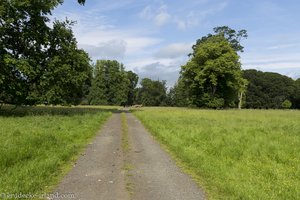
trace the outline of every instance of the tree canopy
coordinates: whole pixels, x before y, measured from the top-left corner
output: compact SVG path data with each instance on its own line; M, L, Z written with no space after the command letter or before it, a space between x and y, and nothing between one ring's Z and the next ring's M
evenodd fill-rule
M167 92L166 81L161 81L157 80L155 81L148 78L145 78L141 80L141 87L137 89L137 92L136 103L145 105L146 106L159 106L166 105L166 97L167 99L166 92Z
M64 2L61 0L43 1L27 0L22 1L12 0L4 0L0 2L0 46L0 87L1 91L0 98L0 102L21 105L32 105L38 103L65 104L75 104L79 103L82 97L83 93L82 89L87 82L91 72L88 55L84 51L77 48L77 43L71 28L73 22L67 20L64 22L54 21L53 27L49 27L49 16L54 8ZM79 0L80 5L86 1Z
M195 53L196 48L208 39L216 35L222 35L229 43L234 50L238 53L238 52L242 52L244 51L244 47L240 43L242 39L246 39L248 36L247 31L243 29L238 31L235 30L230 28L227 26L219 26L221 27L216 27L212 30L214 30L214 34L209 33L207 36L203 36L202 38L197 40L196 42L197 43L192 46L192 48ZM195 56L194 53L191 53L190 56Z
M244 87L246 83L242 76L241 65L239 61L239 57L226 38L221 34L216 35L212 35L194 46L194 51L190 60L186 65L182 66L181 75L184 83L189 93L189 99L193 105L200 107L220 108L223 107L234 107L237 101L239 91Z
M250 70L244 70L243 76L249 81L249 83L246 94L246 98L245 107L248 108L282 108L282 103L287 100L294 103L293 107L296 108L297 105L296 100L297 89L296 86L297 81L294 80L286 76L277 73L269 72L263 72L252 69Z
M94 74L90 91L88 98L90 104L97 105L132 105L134 98L134 91L138 81L138 76L134 73L132 71L126 72L124 68L123 64L122 64L115 60L98 60L94 67Z

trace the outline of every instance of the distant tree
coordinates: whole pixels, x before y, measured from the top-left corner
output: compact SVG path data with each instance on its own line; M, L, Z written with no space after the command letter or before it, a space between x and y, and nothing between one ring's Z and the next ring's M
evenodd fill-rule
M249 82L246 94L246 100L245 104L246 108L281 108L283 101L287 100L291 101L293 96L295 95L295 85L294 80L286 76L277 73L267 72L263 72L252 69L250 70L244 70L243 76Z
M189 99L191 100L191 103L199 107L208 107L212 108L229 107L234 107L238 100L238 93L245 87L246 81L242 77L241 65L239 61L239 56L228 41L221 33L217 35L212 35L194 46L194 51L190 60L186 65L182 66L181 73L182 78L185 85L188 90Z
M124 105L127 101L129 91L130 81L127 73L124 68L123 64L120 63L115 60L111 61L112 60L97 60L94 70L94 77L90 91L88 99L89 99L90 104L99 104L120 105Z
M138 81L139 78L138 75L131 71L128 71L127 73L127 77L129 81L128 90L126 105L133 105L133 104L135 100L134 97L135 99L135 91Z
M171 88L170 89L167 95L168 97L168 105L172 106L183 107L189 106L189 101L188 92L181 77L180 77L173 87Z
M88 103L92 105L107 105L108 103L108 99L107 94L106 96L107 90L105 80L105 75L104 66L99 63L101 62L97 61L96 65L94 65L94 70L93 77L91 82L91 86L89 90L88 99Z
M22 1L2 0L0 3L0 96L0 102L21 105L31 105L39 103L64 104L77 104L82 97L83 92L78 89L83 87L90 72L87 55L83 51L78 49L77 45L71 30L71 23L67 21L65 22L54 22L53 28L47 25L50 23L49 15L54 8L63 3L63 0L42 1L30 0ZM70 75L66 76L62 75L57 75L61 72L65 73L70 70ZM79 0L79 4L84 4L85 0ZM50 85L51 82L56 85Z
M294 83L295 88L295 92L292 98L292 100L293 108L300 109L300 78L298 78Z
M148 78L145 78L141 80L141 86L139 89L138 87L137 96L136 102L139 104L143 104L145 106L157 106L166 105L166 97L167 99L166 92L167 90L166 85L166 81L158 81L160 80L154 81Z

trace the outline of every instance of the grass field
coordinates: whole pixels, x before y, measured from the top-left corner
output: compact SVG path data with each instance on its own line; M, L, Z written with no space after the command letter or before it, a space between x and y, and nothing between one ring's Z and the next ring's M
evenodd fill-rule
M83 148L93 137L99 129L101 125L111 114L113 107L102 108L96 107L91 108L39 107L30 107L20 108L11 111L7 107L0 111L0 193L13 194L19 193L28 194L42 194L47 192L51 192L53 188L71 166L72 161L76 158Z
M145 108L133 112L152 133L169 151L182 166L193 175L204 189L210 199L300 199L300 112L285 110L204 110L173 108Z

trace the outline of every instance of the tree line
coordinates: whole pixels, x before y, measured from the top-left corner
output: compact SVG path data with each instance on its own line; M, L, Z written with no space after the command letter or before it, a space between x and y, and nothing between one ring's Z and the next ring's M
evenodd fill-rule
M126 70L124 65L115 60L99 60L93 65L88 55L84 50L77 47L77 42L72 30L74 22L69 20L59 21L55 20L50 27L49 17L53 9L64 2L60 0L44 1L27 0L23 1L4 0L0 2L0 104L27 105L46 104L75 105L79 104L100 105L128 105L141 104L147 106L183 106L209 108L255 108L300 108L300 79L296 80L276 73L264 72L253 70L242 70L239 53L242 53L244 48L240 42L248 37L246 29L237 31L226 26L214 28L213 33L207 35L196 41L192 48L192 52L187 63L181 67L180 75L175 85L168 89L164 80L152 80L144 77L141 81L136 73ZM84 0L79 0L79 4L84 4Z

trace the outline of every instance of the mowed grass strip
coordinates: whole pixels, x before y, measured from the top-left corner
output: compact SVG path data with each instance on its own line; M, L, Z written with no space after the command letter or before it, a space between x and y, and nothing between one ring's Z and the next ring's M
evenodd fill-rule
M91 140L105 120L111 115L112 108L108 109L90 108L38 107L21 108L11 111L7 109L5 111L1 110L0 115L0 193L9 194L42 194L51 191L66 172L67 170L71 168L71 164L82 150Z
M174 157L178 159L196 178L203 187L208 195L209 199L300 199L300 111L268 110L204 110L173 108L145 108L139 111L134 111L134 113L159 141L164 144Z

